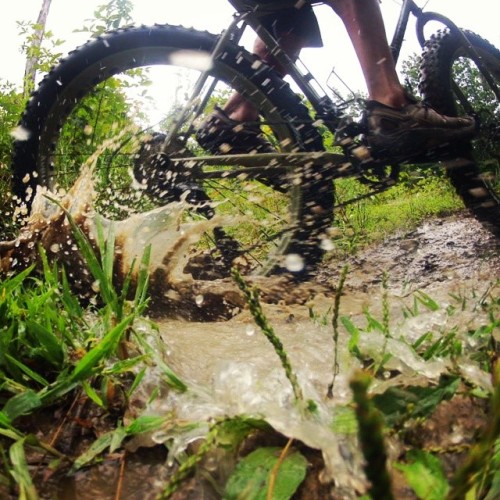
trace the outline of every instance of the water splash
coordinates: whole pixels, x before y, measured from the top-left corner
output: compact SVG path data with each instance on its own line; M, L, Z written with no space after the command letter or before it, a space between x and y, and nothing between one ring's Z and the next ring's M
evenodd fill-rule
M115 238L115 262L114 275L115 285L119 287L131 269L134 280L139 270L138 264L146 247L151 245L151 256L149 268L152 278L152 287L161 303L163 299L169 307L164 308L166 314L172 311L176 290L183 293L177 296L182 302L188 293L192 296L190 289L194 282L192 276L183 270L191 256L190 252L205 232L222 222L218 218L194 223L184 222L182 218L188 205L185 201L174 202L147 212L134 214L123 220L117 221L109 219L99 214L94 207L96 196L94 188L93 167L92 163L83 166L79 178L68 192L61 191L53 192L44 187L38 187L31 210L15 240L0 242L0 270L1 274L16 273L39 261L39 245L45 250L49 261L55 260L66 268L73 288L82 293L97 291L98 287L93 278L77 245L68 219L69 215L98 252L98 231L100 226L105 238L112 233ZM198 308L203 310L203 302L196 301ZM183 307L176 307L179 312Z

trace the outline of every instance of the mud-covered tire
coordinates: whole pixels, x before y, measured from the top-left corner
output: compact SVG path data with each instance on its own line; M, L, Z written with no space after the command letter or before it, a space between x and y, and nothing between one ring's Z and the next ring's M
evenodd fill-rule
M38 89L33 93L20 122L20 127L29 133L27 140L16 140L12 161L14 193L29 206L37 185L53 187L59 174L54 166L54 151L66 119L80 101L102 82L119 73L149 65L183 65L173 61L173 55L185 52L209 55L218 40L215 35L181 27L166 25L157 25L120 29L97 38L74 50L45 76ZM305 151L321 150L322 142L305 106L278 74L240 46L228 42L223 53L212 63L211 74L242 94L257 106L265 122L284 151L300 150ZM302 175L302 182L289 182L288 199L290 222L281 235L273 236L271 257L259 262L260 272L270 272L284 255L292 253L303 255L308 270L312 270L321 258L321 239L333 216L333 184L331 180L323 179L312 170Z
M471 115L476 119L478 126L477 136L469 143L454 146L456 159L445 163L448 176L464 203L484 226L500 238L500 103L486 80L478 75L476 63L477 55L498 88L500 88L500 51L490 43L471 31L464 31L473 52L466 49L463 39L460 35L447 29L438 32L429 39L425 46L422 58L420 75L419 90L424 99L431 107L448 116ZM457 86L466 102L466 106L457 96Z

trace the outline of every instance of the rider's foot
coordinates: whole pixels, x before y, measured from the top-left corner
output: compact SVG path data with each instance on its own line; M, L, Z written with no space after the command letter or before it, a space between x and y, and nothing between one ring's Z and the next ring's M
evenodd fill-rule
M255 152L256 153L272 153L276 151L265 138L258 124L244 124L238 121L230 119L222 109L216 107L214 111L202 125L198 129L196 135L197 143L207 151L213 154L243 154Z
M474 119L470 117L454 117L444 116L421 102L413 101L398 110L375 101L367 101L365 119L368 130L367 139L375 154L386 157L401 158L409 158L426 153L436 148L461 140L469 139L474 135L476 128Z

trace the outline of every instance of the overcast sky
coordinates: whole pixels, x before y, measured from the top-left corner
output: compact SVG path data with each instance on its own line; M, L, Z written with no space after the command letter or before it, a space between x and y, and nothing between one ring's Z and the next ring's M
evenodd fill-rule
M233 10L228 0L133 0L135 7L133 14L134 21L138 24L164 23L185 25L216 32L224 28L230 21ZM365 90L358 65L341 22L327 6L320 6L316 11L319 19L325 44L325 49L308 49L303 52L303 58L312 71L323 83L333 66L346 79L354 82L355 90ZM0 68L0 78L5 79L17 84L21 83L25 63L24 56L20 54L21 38L18 34L17 21L36 21L43 0L2 0L5 5L0 18L1 61ZM477 32L500 48L500 31L498 23L500 12L500 0L429 0L426 8L447 15L459 25ZM52 0L47 26L53 33L55 37L67 41L60 51L65 53L88 38L86 34L76 34L72 32L83 26L85 19L94 18L93 13L97 5L106 4L106 0ZM400 0L383 0L381 6L390 39L396 21ZM408 53L420 52L412 32L408 39ZM416 0L421 7L425 4L425 0ZM332 53L331 63L325 56Z

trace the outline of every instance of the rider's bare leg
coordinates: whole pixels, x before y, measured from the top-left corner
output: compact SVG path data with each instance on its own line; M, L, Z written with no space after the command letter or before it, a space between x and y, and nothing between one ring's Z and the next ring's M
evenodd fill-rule
M257 121L259 115L258 110L238 93L233 93L225 104L224 109L229 118L238 121ZM282 36L280 40L281 46L291 59L296 59L305 44L305 40L292 34L287 34ZM258 37L254 44L253 52L269 65L277 70L280 74L284 75L285 73L282 67L279 66L262 40Z
M385 33L385 27L378 0L326 0L343 21L357 55L365 80L370 99L374 100L392 107L401 107L407 104L408 100L398 78L390 49ZM255 107L235 92L229 99L224 109L230 118L239 121L255 121L258 117L258 112ZM303 40L292 35L284 35L281 40L282 47L292 58L296 58L304 44ZM257 39L253 50L256 55L283 74L283 70L277 66L273 58L262 40Z
M374 100L392 107L401 107L407 104L408 100L398 78L390 49L385 32L385 27L378 0L327 0L327 2L342 19L357 55L365 80L370 99Z

